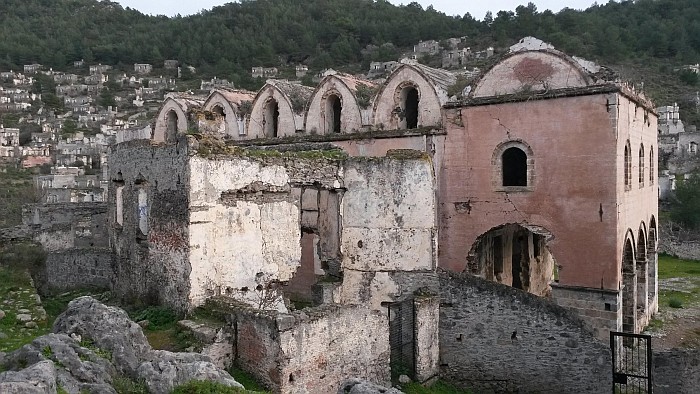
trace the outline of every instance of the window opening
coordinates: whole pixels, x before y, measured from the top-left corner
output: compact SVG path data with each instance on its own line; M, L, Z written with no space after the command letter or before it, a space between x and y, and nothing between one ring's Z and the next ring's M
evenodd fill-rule
M403 106L405 111L406 121L406 129L413 129L417 128L418 124L418 115L419 97L417 89L411 87L404 90L405 94Z
M266 108L266 112L264 122L266 130L266 137L278 137L279 117L279 107L277 102L275 99L271 99L268 103Z
M166 118L167 130L166 141L171 142L175 142L176 138L178 126L178 114L173 110L171 110L167 113Z
M330 95L327 101L327 106L328 128L331 133L341 133L341 124L342 104L339 97L336 95Z
M643 145L641 145L639 151L639 181L640 187L644 187L645 177L644 171L645 163L645 158L644 156L645 154Z
M527 156L525 152L520 149L515 147L512 147L505 150L502 156L502 178L503 186L527 186Z

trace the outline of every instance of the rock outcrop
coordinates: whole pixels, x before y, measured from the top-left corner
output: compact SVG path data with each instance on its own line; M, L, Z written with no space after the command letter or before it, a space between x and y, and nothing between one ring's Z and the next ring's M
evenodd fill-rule
M215 366L208 357L195 353L176 353L152 349L139 325L130 320L125 312L118 308L104 305L90 297L81 297L71 302L65 312L57 318L53 328L54 333L36 338L32 343L4 356L0 361L0 368L7 371L0 374L0 393L56 393L59 387L69 393L93 392L106 393L117 393L113 387L116 380L123 379L144 382L152 394L169 393L177 386L192 380L211 380L230 386L242 388L227 372Z
M388 388L360 379L348 379L342 383L338 391L338 394L403 394L403 392L395 388Z

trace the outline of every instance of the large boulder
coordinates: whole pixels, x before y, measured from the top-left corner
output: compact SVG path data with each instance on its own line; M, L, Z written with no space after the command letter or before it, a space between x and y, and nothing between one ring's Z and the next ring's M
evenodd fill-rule
M56 393L57 386L72 394L85 392L115 394L113 382L125 376L132 380L145 382L151 394L169 394L177 386L192 380L212 380L229 386L244 388L228 372L215 366L207 356L195 353L176 353L152 349L139 325L130 320L125 312L119 308L107 306L90 297L81 297L71 302L65 313L59 316L54 324L54 333L43 336L0 359L0 367L11 370L0 374L0 393Z
M363 380L354 378L346 380L342 383L338 391L338 394L405 394L401 391L394 388L388 388Z
M170 393L174 387L186 383L191 380L204 380L215 381L233 387L244 388L241 384L237 382L225 371L216 367L207 356L195 353L176 353L165 351L154 351L152 361L142 363L138 370L139 378L145 381L151 393Z
M140 326L136 323L130 320L126 312L116 307L104 305L91 296L77 298L69 303L67 310L56 319L52 329L56 333L64 333L70 335L78 335L83 339L91 342L97 347L111 353L113 363L119 372L133 379L137 378L137 370L141 362L148 359L152 349Z
M56 380L56 371L53 362L45 360L37 363L20 371L9 371L0 373L0 393L7 394L55 394L57 389Z

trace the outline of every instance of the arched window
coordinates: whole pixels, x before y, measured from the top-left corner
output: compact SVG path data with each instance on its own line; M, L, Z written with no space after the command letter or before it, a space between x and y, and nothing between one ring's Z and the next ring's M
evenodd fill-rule
M624 155L624 181L625 189L628 190L631 188L631 151L630 147L629 140L625 146Z
M697 148L698 144L695 142L693 141L689 143L689 153L692 154L696 154L697 152Z
M517 147L512 147L505 150L502 155L502 186L527 186L527 154L522 150Z
M341 124L342 104L340 99L337 95L333 94L328 97L326 104L326 111L325 111L327 123L327 129L329 133L341 133Z
M402 105L404 112L406 123L406 129L414 129L418 127L418 117L419 95L417 90L414 86L410 86L403 89L401 93Z
M174 142L176 139L178 128L178 115L174 110L170 110L166 116L166 123L167 127L166 134L166 142Z
M650 152L649 165L650 163L649 178L650 184L654 185L655 177L655 165L654 152L653 147L650 148Z
M273 138L278 136L279 120L279 105L275 99L270 99L267 103L265 107L265 111L263 121L264 128L266 137L271 137Z
M645 153L643 143L640 147L639 152L639 177L638 175L639 184L640 188L644 187L645 179L644 168L645 170Z

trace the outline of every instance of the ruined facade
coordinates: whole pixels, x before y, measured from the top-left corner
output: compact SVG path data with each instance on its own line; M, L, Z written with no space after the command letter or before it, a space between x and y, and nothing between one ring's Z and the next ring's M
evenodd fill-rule
M572 358L569 362L589 365L579 389L594 392L610 383L594 378L610 364L603 346L583 344L612 330L639 332L657 309L656 246L657 242L656 113L646 98L606 76L605 70L535 41L524 41L463 90L464 97L448 96L457 79L451 73L416 64L400 64L381 85L345 74L329 73L314 90L285 81L269 81L258 93L213 91L208 98L169 97L161 107L151 140L129 140L113 147L110 170L110 242L116 255L115 291L187 311L216 297L230 304L236 359L279 392L321 392L349 370L384 384L398 363L407 367L418 381L463 374L479 352L464 352L463 336L477 336L479 318L502 322L490 337L506 350L514 343L513 331L522 332L539 360L562 361L558 354L574 349L601 352L602 357ZM371 358L331 359L328 354L342 354L351 341L370 350ZM463 383L488 389L496 371L485 371ZM557 339L556 352L546 352L542 345L561 331L561 322L574 339ZM337 346L322 346L306 341L304 332L315 332ZM529 330L529 314L536 313L545 330ZM465 273L470 280L436 273L441 269ZM489 303L467 307L463 303L489 296ZM294 310L299 301L315 304L308 312ZM527 378L525 374L502 383L505 389ZM493 356L487 364L496 369L505 361ZM412 327L407 341L400 328L404 323ZM493 346L477 339L469 347ZM551 381L552 393L566 388ZM514 301L524 296L522 313ZM335 332L325 329L332 324L343 328ZM488 308L499 304L498 315Z

